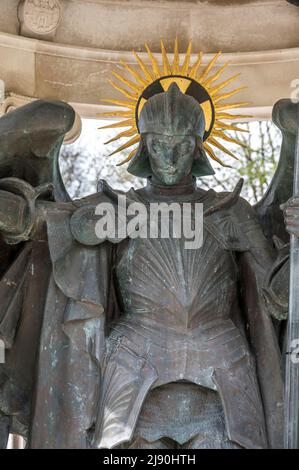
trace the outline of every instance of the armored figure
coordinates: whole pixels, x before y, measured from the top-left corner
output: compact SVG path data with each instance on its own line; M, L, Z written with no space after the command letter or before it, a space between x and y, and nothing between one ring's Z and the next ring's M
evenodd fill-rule
M127 168L132 174L148 178L146 187L123 194L100 181L97 193L80 200L69 200L59 173L58 155L63 136L72 126L75 112L65 103L36 101L12 112L0 119L0 228L1 232L0 333L6 348L6 361L0 368L0 428L3 447L9 432L23 434L29 448L250 448L282 447L283 391L281 340L288 307L288 238L279 204L287 202L291 195L297 106L285 99L274 107L274 120L283 132L282 158L267 194L255 208L240 197L241 181L232 192L203 191L196 183L196 178L214 173L203 147L206 118L195 97L182 93L175 82L165 91L153 94L144 104L138 119L141 142ZM133 237L117 233L100 238L96 231L96 207L105 201L119 211L119 195L126 196L126 204L142 203L148 212L151 203L191 203L191 219L195 217L194 204L203 203L203 239L200 247L186 248L184 236ZM292 200L284 206L288 230L297 236L298 200Z

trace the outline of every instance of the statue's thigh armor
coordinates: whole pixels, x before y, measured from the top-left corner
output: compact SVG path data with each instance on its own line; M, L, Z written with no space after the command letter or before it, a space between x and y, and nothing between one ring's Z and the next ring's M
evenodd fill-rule
M220 439L208 437L204 437L201 435L197 435L189 441L180 447L180 449L239 449L243 448L236 443L231 441L225 436Z
M146 399L141 410L132 440L125 448L165 449L228 448L239 448L239 446L228 439L226 430L224 414L220 398L217 392L186 382L174 382L152 389Z
M178 447L177 443L176 443L170 439L166 438L159 439L153 442L150 442L140 437L136 437L129 443L127 443L123 444L115 448L124 449L161 449L159 450L168 449L177 449Z

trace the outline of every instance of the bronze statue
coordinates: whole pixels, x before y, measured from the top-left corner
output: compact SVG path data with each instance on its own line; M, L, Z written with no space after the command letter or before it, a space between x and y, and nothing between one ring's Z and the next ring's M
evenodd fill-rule
M58 155L64 134L73 126L74 110L63 102L37 101L11 112L0 119L0 228L1 234L0 333L6 347L6 362L0 366L0 437L5 448L8 431L26 436L28 448L150 448L165 449L238 448L274 448L283 446L283 412L282 341L288 301L288 237L280 205L291 198L297 106L286 99L276 103L272 117L283 133L281 160L267 194L255 208L240 197L241 182L231 194L201 190L195 178L213 173L203 145L206 122L204 113L195 98L182 93L175 82L165 91L153 94L143 106L138 119L141 140L127 170L148 179L144 188L126 193L127 203L141 202L147 209L152 202L202 203L204 208L203 243L199 249L185 249L183 238L132 238L118 234L105 240L97 238L95 209L100 202L111 203L117 212L118 193L101 180L98 192L81 200L70 201L59 174ZM298 200L292 200L284 206L288 231L298 236Z

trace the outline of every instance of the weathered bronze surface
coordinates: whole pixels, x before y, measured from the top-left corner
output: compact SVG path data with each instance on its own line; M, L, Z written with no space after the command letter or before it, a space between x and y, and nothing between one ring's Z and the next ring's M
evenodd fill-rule
M201 132L204 127L199 106L197 115L191 98L182 95L174 85L167 91L148 100L139 119L144 129L137 156L130 162L129 171L149 178L146 187L126 193L128 203L141 201L148 209L151 202L202 202L204 209L203 246L197 249L186 249L183 238L135 238L116 236L105 240L95 237L95 207L101 202L109 202L117 208L117 192L101 181L97 193L81 200L70 201L61 180L58 164L59 148L74 119L73 109L61 102L35 102L13 111L0 119L0 270L0 334L6 345L6 362L0 366L0 444L5 448L8 431L24 435L29 448L222 448L274 448L283 446L283 390L281 342L288 301L288 236L279 204L291 198L296 124L295 113L296 105L287 100L279 101L274 110L274 121L282 131L283 139L279 166L267 193L257 207L252 207L239 196L242 184L238 185L233 193L218 193L197 188L195 177L213 172L202 147ZM285 212L290 232L297 234L297 203ZM179 99L182 112L170 113ZM283 240L272 243L273 234Z

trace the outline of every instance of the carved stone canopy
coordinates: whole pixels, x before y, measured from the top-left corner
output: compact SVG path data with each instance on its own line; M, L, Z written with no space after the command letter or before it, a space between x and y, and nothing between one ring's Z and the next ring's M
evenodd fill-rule
M81 117L96 118L98 113L104 111L100 100L108 98L119 98L116 91L112 97L108 79L122 59L133 65L131 49L137 50L146 63L148 58L144 51L144 42L148 43L160 64L160 39L163 38L168 51L173 50L173 40L178 35L180 51L185 51L188 43L192 38L194 52L190 61L196 60L196 52L202 49L205 53L203 66L210 61L215 52L222 50L223 54L218 63L219 68L227 61L231 63L227 70L227 77L239 73L243 74L236 81L236 88L245 84L249 87L240 93L240 101L252 103L249 109L241 110L257 119L270 118L273 103L282 97L288 97L296 85L293 79L298 77L299 57L299 11L295 4L284 0L221 0L175 2L167 0L113 0L106 2L99 0L74 0L70 1L54 0L2 0L0 20L0 51L1 71L0 78L5 84L6 95L11 93L32 98L60 99L71 103Z

